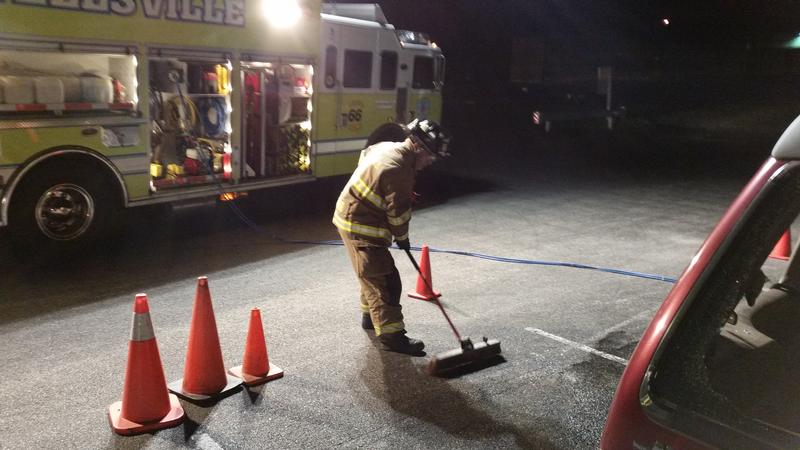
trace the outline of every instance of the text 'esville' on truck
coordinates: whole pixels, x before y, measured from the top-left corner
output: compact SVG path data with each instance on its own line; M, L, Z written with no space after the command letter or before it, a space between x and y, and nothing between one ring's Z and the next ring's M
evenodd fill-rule
M0 3L0 226L8 226L13 240L59 247L78 245L101 233L118 208L181 201L302 182L351 172L368 137L385 122L407 122L416 117L440 120L444 59L441 50L423 33L395 30L376 4L323 4L315 0L7 0Z

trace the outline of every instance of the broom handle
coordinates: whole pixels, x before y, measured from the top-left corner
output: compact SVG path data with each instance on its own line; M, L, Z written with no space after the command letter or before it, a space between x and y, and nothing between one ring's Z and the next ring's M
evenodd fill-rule
M432 299L436 304L439 308L444 316L459 342L461 342L461 337L459 333L454 325L440 302L439 303L438 297L434 296ZM430 292L433 293L433 289L428 281L424 276L421 271L421 270L412 254L409 249L405 249L405 251L413 265L416 270Z

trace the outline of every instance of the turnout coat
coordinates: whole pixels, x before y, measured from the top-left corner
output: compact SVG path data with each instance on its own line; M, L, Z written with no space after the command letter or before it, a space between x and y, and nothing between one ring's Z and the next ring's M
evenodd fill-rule
M415 154L411 143L406 142L382 142L369 147L363 151L357 167L337 200L336 208L333 218L333 224L353 240L362 245L391 246L393 240L407 240L411 215L411 205L412 193L415 177Z

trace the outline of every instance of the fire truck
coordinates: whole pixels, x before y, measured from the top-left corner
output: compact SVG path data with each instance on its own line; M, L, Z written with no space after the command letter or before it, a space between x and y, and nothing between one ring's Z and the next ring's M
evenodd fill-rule
M351 173L369 137L386 122L404 123L416 117L440 120L445 61L440 48L423 33L394 29L377 4L322 4L316 0L5 0L0 3L0 226L7 227L12 240L60 248L79 246L103 233L120 209L160 203L176 203L208 198L230 199L243 192Z

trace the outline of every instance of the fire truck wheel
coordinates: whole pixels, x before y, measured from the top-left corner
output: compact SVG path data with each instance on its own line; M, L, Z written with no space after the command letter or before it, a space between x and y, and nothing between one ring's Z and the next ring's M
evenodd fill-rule
M59 171L52 167L32 173L17 189L12 198L10 208L9 227L12 235L26 245L45 246L55 249L65 249L79 246L96 238L106 229L113 213L114 204L112 191L103 182L104 178L90 168L80 167L59 167Z

